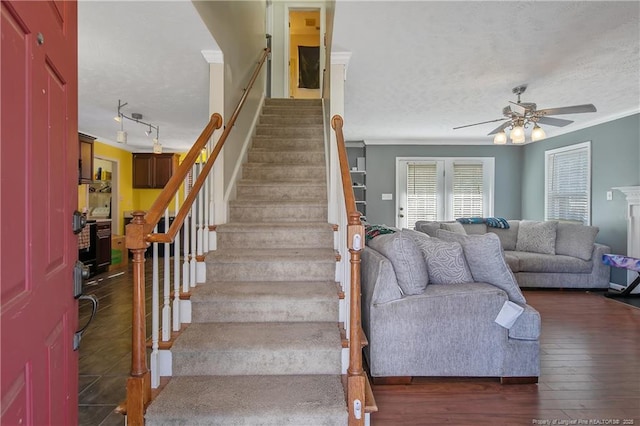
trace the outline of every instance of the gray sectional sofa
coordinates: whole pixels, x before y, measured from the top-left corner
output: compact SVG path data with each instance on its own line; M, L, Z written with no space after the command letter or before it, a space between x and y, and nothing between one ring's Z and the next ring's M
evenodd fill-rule
M608 288L610 279L610 267L602 263L602 255L611 251L610 247L595 242L598 231L597 227L571 223L552 221L545 222L520 220L508 220L509 228L505 229L488 226L484 223L463 224L456 222L437 222L417 221L414 228L435 238L438 230L443 229L453 232L472 235L494 233L498 236L504 250L504 256L520 287L567 288Z
M539 357L540 316L536 310L528 305L504 259L499 239L493 234L470 236L443 231L437 239L410 229L377 236L366 243L362 255L362 326L370 344L364 350L370 373L374 380L387 377L438 376L499 377L536 382L540 372ZM495 321L506 302L520 306L524 312L509 326L500 325Z

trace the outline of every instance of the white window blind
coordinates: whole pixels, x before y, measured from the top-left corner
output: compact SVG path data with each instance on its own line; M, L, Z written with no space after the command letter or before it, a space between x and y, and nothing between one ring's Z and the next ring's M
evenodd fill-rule
M435 163L431 164L426 164L407 164L407 223L412 224L419 220L437 220L437 214L438 210L437 201L438 190L437 167Z
M472 217L484 217L483 206L484 202L483 185L483 163L458 163L454 162L453 169L453 218Z
M590 225L590 143L588 142L545 152L546 160L546 203L545 215L547 220L565 220L578 221L586 225Z

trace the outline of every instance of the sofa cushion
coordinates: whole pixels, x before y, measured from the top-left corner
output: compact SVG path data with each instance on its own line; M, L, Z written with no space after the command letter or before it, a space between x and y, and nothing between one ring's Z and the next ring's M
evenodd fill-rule
M508 220L509 228L504 229L498 228L488 227L486 231L496 234L499 238L504 251L511 250L515 250L517 241L519 226L519 220Z
M443 229L452 232L460 234L465 234L466 236L466 232L464 227L461 223L457 222L444 222L440 224L440 229Z
M421 252L409 235L401 231L391 234L381 235L371 240L368 245L389 259L395 271L398 284L404 295L409 295L422 294L428 283L428 278L427 267Z
M417 221L415 226L415 230L426 234L432 237L435 237L436 231L441 228L440 227L440 222L421 221Z
M483 223L474 223L472 224L462 224L466 234L471 235L478 235L485 234L487 231L487 225Z
M466 262L462 248L459 243L446 241L437 238L433 238L415 231L412 235L415 239L416 244L420 250L426 263L429 277L429 283L438 284L448 284L473 282L473 277Z
M555 249L557 222L553 221L544 222L523 220L520 221L516 246L516 251L521 251L555 255Z
M561 255L573 256L585 260L590 260L592 256L596 236L599 230L598 227L576 224L559 222L557 226L555 253Z
M541 320L539 312L530 306L525 304L523 313L520 316L509 330L508 333L509 338L520 340L536 341L540 338L541 324Z
M505 249L504 254L505 260L511 271L515 273L520 271L519 260L518 256L513 253L517 253L518 252L510 251L506 251Z
M562 255L550 255L537 253L523 252L511 252L509 255L518 259L517 268L517 272L530 272L569 273L583 273L588 274L592 272L593 266L593 262L580 259L575 257Z
M484 235L464 235L456 234L440 230L437 237L450 241L456 241L461 244L474 281L489 283L505 291L510 301L520 304L526 304L526 300L523 295L511 270L505 260L499 238L494 233L488 233Z

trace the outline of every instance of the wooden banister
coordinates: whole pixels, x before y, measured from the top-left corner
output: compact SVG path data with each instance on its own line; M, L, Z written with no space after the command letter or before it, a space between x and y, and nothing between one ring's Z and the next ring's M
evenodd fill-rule
M349 414L349 425L364 425L364 419L366 380L363 368L361 343L363 339L361 335L361 253L364 243L364 227L360 219L361 215L356 206L345 143L342 129L344 120L338 115L333 115L331 124L336 134L338 156L346 211L348 219L347 232L347 244L350 254L350 285L349 316L350 320L349 329L349 365L347 371L347 394ZM360 405L360 419L356 414L355 404L358 400Z
M206 163L166 233L162 234L152 233L173 198L178 196L179 189L216 129L222 128L223 122L222 115L214 113L200 135L147 213L140 211L133 212L134 219L126 226L126 246L133 254L132 358L130 375L127 382L127 396L126 403L127 425L140 426L144 424L144 413L151 400L151 382L146 357L145 266L144 253L151 242L172 243L183 224L192 206L246 101L249 92L253 86L271 50L265 48L251 78L223 133L216 144Z

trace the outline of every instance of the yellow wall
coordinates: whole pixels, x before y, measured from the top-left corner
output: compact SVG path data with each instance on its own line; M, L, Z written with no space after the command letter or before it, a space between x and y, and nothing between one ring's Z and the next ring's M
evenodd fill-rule
M94 156L103 157L103 158L113 160L118 162L118 185L117 192L119 199L119 205L117 214L120 219L124 216L124 211L136 210L135 198L132 187L132 153L112 146L95 141L94 144ZM114 230L113 233L124 235L124 224L122 219L118 230Z

